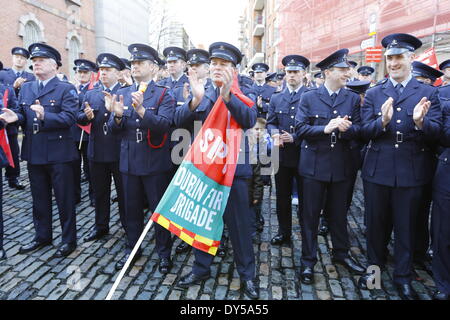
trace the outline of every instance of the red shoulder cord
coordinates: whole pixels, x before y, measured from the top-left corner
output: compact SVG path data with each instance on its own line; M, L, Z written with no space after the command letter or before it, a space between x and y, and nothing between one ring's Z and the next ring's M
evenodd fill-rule
M168 138L168 133L165 134L163 138L163 140L161 144L156 146L151 143L151 133L149 128L148 130L148 137L147 135L148 145L153 149L158 149L162 148L165 144ZM163 92L158 102L158 108L161 103L163 99L167 89L165 87L163 91Z

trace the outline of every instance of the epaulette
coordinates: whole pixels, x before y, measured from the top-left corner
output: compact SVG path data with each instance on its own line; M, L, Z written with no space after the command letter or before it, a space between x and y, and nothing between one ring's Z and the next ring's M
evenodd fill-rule
M157 83L156 82L156 86L159 87L167 89L170 89L170 87L168 86Z
M450 87L450 84L446 84L448 85L445 85L437 87L438 89L439 90L443 88L445 88Z
M384 79L383 79L377 82L373 87L369 88L370 89L376 87L380 85L383 85L390 79L386 78Z

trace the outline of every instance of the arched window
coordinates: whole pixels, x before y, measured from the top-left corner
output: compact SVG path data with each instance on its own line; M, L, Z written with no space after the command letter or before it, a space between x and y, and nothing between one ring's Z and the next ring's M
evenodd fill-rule
M28 48L31 44L42 41L42 36L41 31L38 25L33 21L28 21L25 25L24 29L23 42L25 48Z
M75 74L75 73L72 67L75 60L80 58L81 45L79 40L75 36L70 39L69 46L68 63L70 75L70 77L72 80Z

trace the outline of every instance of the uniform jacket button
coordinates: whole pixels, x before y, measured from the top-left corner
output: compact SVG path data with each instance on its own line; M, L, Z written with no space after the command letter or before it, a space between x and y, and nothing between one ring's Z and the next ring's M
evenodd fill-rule
M402 121L399 119L398 121L397 119L397 122L399 125Z

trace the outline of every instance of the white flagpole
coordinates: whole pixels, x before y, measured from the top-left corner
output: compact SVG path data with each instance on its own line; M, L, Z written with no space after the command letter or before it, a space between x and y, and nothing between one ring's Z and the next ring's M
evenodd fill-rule
M84 130L82 128L82 132L80 138L79 150L81 150L82 146L83 138L84 134Z
M111 300L120 283L132 261L138 250L146 235L152 226L154 221L150 219L145 228L139 239L133 249L130 255L116 280L113 285L106 298L107 301Z

